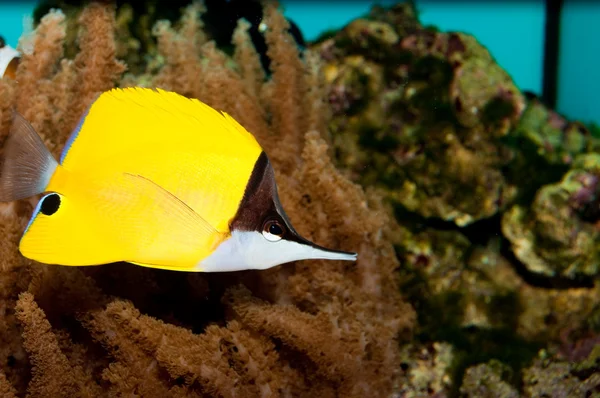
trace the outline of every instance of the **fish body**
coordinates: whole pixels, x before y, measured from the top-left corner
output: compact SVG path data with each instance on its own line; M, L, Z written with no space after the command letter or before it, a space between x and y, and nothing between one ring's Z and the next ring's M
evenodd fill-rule
M20 242L20 251L26 257L45 263L68 265L95 265L121 261L157 268L187 271L226 271L267 268L290 261L312 258L354 260L357 255L322 248L304 239L294 230L279 201L272 166L257 140L229 115L219 112L197 100L191 100L177 94L160 90L130 88L111 90L100 95L83 116L65 146L59 162L53 159L34 130L20 115L16 113L4 153L5 157L0 174L0 200L9 201L47 192L38 204Z

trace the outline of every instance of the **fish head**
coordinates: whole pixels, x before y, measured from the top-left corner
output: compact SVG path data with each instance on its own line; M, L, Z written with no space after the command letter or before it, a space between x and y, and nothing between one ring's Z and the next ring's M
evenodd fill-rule
M231 237L222 243L216 250L209 262L213 262L218 258L228 270L247 269L265 269L289 262L310 259L321 259L355 261L358 254L330 249L318 245L301 236L293 227L281 204L277 190L273 168L264 151L257 160L246 188L244 196L230 225Z

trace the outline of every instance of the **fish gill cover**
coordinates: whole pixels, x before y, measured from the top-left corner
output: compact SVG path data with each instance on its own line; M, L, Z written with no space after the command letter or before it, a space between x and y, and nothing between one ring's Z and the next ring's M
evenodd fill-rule
M0 324L1 385L6 394L54 397L118 395L153 397L182 396L384 396L393 390L399 366L398 340L408 337L416 317L411 307L401 299L394 271L399 265L388 234L388 216L377 196L371 197L337 171L330 161L325 137L329 115L317 57L307 52L302 58L275 3L265 4L266 39L273 74L267 80L247 32L248 25L241 20L235 34L235 54L231 59L205 37L199 17L204 8L198 3L188 7L176 28L166 21L155 24L160 64L154 72L141 75L128 74L126 65L117 59L115 8L102 3L89 3L78 16L77 51L73 59L63 57L66 29L65 14L54 10L44 16L25 48L15 79L0 79L0 130L4 141L8 131L13 107L26 116L56 156L83 112L98 93L116 86L147 85L172 90L227 111L256 136L275 164L282 202L300 232L331 247L359 249L361 258L355 263L315 261L296 263L264 272L245 272L214 275L162 272L125 264L86 268L47 266L27 261L18 254L17 245L34 201L25 201L4 205L0 214L2 243L0 280L2 317Z

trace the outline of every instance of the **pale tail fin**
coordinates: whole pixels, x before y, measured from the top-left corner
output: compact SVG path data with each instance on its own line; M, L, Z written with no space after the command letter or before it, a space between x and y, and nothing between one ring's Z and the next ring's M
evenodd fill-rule
M7 139L0 162L0 201L5 202L26 198L44 192L57 166L56 161L32 126L18 113L14 111L10 133Z

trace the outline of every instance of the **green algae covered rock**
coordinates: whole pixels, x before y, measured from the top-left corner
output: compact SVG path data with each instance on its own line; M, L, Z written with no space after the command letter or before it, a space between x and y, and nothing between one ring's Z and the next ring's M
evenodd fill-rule
M527 106L513 134L514 138L518 140L521 148L527 156L540 156L549 164L562 164L569 165L576 155L587 152L593 145L594 139L583 124L575 122L569 122L560 115L544 106L540 101L534 99L528 102Z
M565 289L533 286L522 278L508 259L500 253L501 242L497 239L486 246L472 246L466 236L454 231L441 231L430 228L413 234L404 230L399 235L405 246L396 248L403 262L401 274L401 289L411 300L418 312L420 340L450 343L453 347L454 367L453 377L460 377L459 371L493 359L501 360L516 373L530 362L547 342L560 340L566 331L587 328L591 323L590 319L596 319L600 306L600 283L590 288L571 288ZM453 379L453 386L460 386L460 380Z
M499 66L495 62L488 51L473 36L462 33L433 33L426 31L407 36L402 43L402 48L408 50L414 59L422 63L440 61L446 64L448 73L448 92L444 89L444 95L458 123L463 127L472 128L481 125L486 128L488 134L498 136L505 135L521 114L525 106L525 99L516 87L507 73Z
M600 223L600 179L597 141L580 123L570 122L534 98L526 98L476 38L462 33L444 33L420 25L411 5L401 4L389 9L374 8L371 13L312 46L322 57L333 119L330 124L330 138L338 165L363 186L374 187L393 205L398 223L396 249L403 267L399 270L401 289L418 311L419 327L415 343L404 347L403 384L397 389L402 396L516 397L521 396L575 396L590 389L570 389L582 374L567 366L566 385L560 387L560 364L545 375L536 358L539 349L562 339L571 331L600 325L600 285L592 279L599 271L597 235ZM588 369L583 386L594 384Z
M598 392L600 388L600 373L598 368L600 352L596 346L583 360L578 361L570 360L562 355L550 355L544 349L531 366L523 371L523 387L524 395L531 398L554 397L598 397Z
M597 275L600 270L600 192L600 154L579 155L574 161L571 170L565 174L560 182L543 186L537 193L533 202L529 207L515 206L504 214L502 224L503 233L511 243L513 251L517 257L531 272L550 277L563 277L572 279Z
M400 225L396 229L396 250L402 264L400 271L401 289L418 311L419 326L414 343L405 351L405 384L398 390L406 396L536 396L535 389L523 389L522 371L527 368L534 375L537 352L572 331L600 325L600 285L595 279L599 273L600 180L597 139L580 123L570 122L536 99L519 92L510 77L474 37L461 33L445 33L421 25L411 4L400 4L388 9L374 7L370 14L331 34L310 47L321 55L333 117L330 123L330 142L338 165L355 181L382 194L390 204ZM452 365L442 367L438 347L451 347ZM545 377L538 391L550 391L560 378Z
M410 344L401 348L401 358L402 362L400 384L397 389L397 392L400 396L408 398L416 398L426 396L448 396L453 387L453 374L455 371L455 355L453 347L450 344L442 342L436 342L431 344L417 345Z
M499 362L493 360L485 364L480 364L469 368L465 373L460 390L461 396L471 398L518 398L519 394L517 389L504 379L513 372L510 368Z
M525 105L525 100L505 71L494 62L488 51L471 36L459 33L442 33L420 26L410 5L401 4L385 12L376 7L369 17L356 20L337 33L314 46L325 62L324 68L334 115L330 128L338 162L360 184L382 188L390 200L408 210L424 217L440 218L462 226L494 215L511 203L517 192L516 187L505 179L501 171L514 157L513 150L501 141L517 123Z

